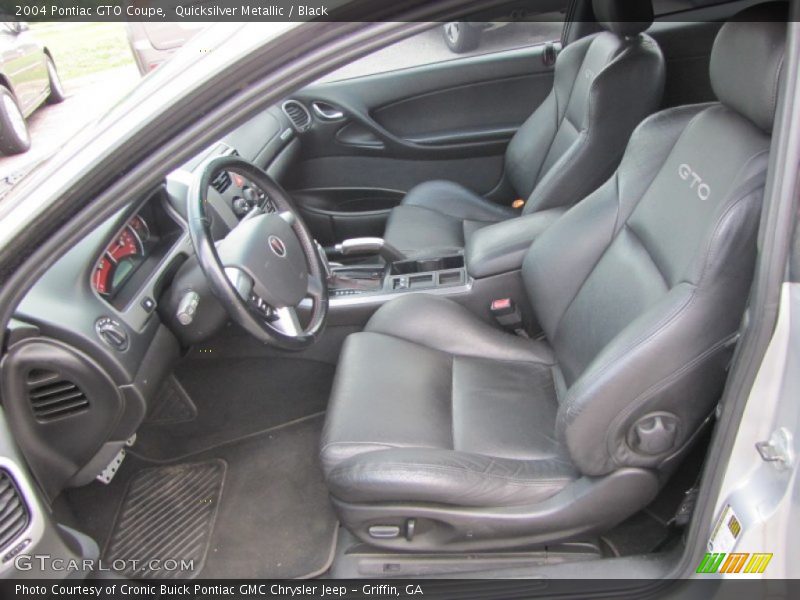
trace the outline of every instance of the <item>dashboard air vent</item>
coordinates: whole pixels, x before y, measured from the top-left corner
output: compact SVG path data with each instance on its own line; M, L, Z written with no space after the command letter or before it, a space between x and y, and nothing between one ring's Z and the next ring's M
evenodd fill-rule
M26 529L30 521L30 513L9 472L0 468L0 549L7 547Z
M296 129L300 132L304 131L310 127L311 123L311 115L304 105L297 101L293 100L289 100L283 104L282 108L284 113L289 117Z
M34 415L39 422L48 422L62 417L71 416L83 412L89 408L89 400L79 386L54 372L38 369L34 369L28 373L28 391L29 399Z
M214 179L211 183L212 187L218 192L222 194L229 188L232 182L230 174L226 171L221 171Z

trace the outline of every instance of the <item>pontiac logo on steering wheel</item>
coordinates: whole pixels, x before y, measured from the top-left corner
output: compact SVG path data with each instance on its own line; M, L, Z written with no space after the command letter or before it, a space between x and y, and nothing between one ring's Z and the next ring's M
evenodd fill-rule
M277 256L282 258L286 256L286 247L283 241L276 236L272 235L268 239L268 243L271 249Z

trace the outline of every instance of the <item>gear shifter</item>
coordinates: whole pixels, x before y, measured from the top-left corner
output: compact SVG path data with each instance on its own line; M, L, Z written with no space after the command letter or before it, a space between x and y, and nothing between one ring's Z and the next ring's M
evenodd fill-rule
M406 258L402 252L381 238L373 237L365 237L361 238L354 238L346 240L341 243L334 246L333 251L344 256L353 255L370 255L377 254L389 263L400 261Z

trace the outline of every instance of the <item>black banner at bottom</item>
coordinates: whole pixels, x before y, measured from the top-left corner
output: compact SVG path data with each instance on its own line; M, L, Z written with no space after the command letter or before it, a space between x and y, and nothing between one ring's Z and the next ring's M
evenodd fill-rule
M143 581L137 582L121 580L54 581L10 580L0 582L0 595L4 600L41 599L81 600L89 598L108 600L173 599L177 600L271 598L334 600L384 599L464 599L583 598L726 598L771 598L800 598L800 581L702 578L682 581L658 580L557 580L540 578L536 579L452 580L243 580Z

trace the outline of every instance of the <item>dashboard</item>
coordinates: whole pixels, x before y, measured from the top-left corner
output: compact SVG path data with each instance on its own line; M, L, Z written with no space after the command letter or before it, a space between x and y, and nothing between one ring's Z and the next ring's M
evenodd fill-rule
M210 158L235 152L259 166L278 180L297 154L299 143L289 120L276 106L252 119L172 173L162 183L102 223L62 255L38 280L16 309L8 329L6 354L0 367L0 392L10 424L19 434L28 462L44 493L52 499L65 487L88 484L125 446L147 416L183 351L198 339L206 339L227 322L227 314L211 295L195 257L186 221L186 196L196 171ZM214 182L208 194L212 235L221 240L256 203L269 209L269 200L260 189L230 172ZM39 414L32 402L43 373L49 380L66 383L80 394L80 403L65 399L56 412ZM176 306L188 287L201 292L203 316L194 329L180 326L175 319Z

